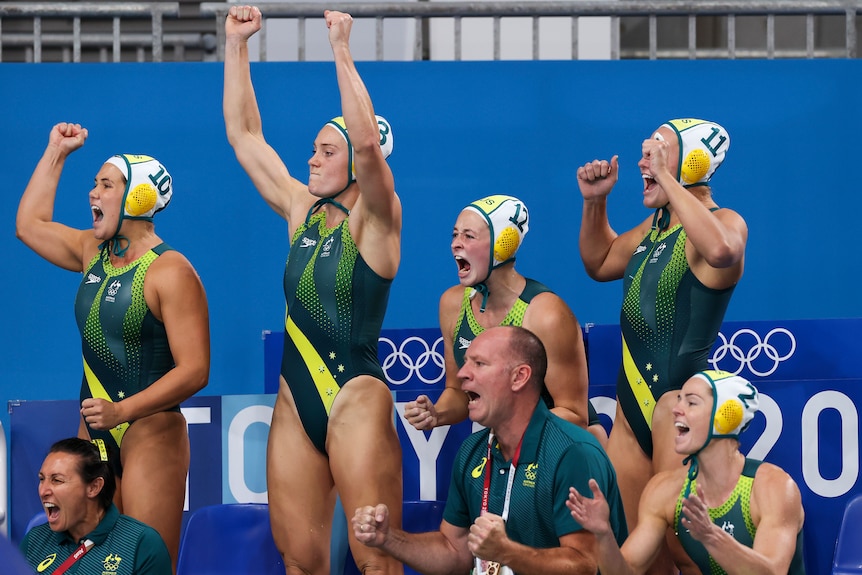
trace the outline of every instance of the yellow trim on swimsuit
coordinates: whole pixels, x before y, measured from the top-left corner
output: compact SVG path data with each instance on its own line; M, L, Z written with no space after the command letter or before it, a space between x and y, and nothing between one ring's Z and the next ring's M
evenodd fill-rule
M90 392L92 397L102 399L113 403L113 399L109 395L101 383L84 358L83 361L84 371ZM124 422L109 430L115 441L118 447L120 446L124 435L130 424L128 422Z
M645 420L649 428L652 429L652 419L656 402L651 390L646 380L641 374L632 357L624 337L622 338L623 360L623 366L627 381L636 399Z
M327 415L329 415L335 398L340 388L322 358L312 344L295 323L291 317L287 316L285 324L286 330L301 356L311 377L315 384Z

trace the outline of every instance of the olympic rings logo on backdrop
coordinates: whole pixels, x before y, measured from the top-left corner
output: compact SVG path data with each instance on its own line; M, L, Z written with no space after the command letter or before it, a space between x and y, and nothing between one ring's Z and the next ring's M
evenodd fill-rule
M755 376L764 377L771 375L777 370L780 363L787 360L796 352L796 341L794 336L788 329L779 327L770 330L762 340L757 332L747 328L739 330L732 335L729 340L719 331L718 336L720 342L715 349L710 362L714 369L720 369L738 375L746 368ZM719 367L719 363L727 356L740 363L735 369L731 369L726 363ZM753 342L749 344L749 337L753 338ZM763 359L758 360L763 354Z
M378 342L381 347L385 344L390 347L391 351L381 363L382 368L387 379L392 385L402 385L408 382L414 376L424 383L430 385L441 381L445 376L445 367L444 356L440 349L443 344L443 337L438 337L431 347L423 338L416 336L407 337L398 347L390 338L380 337ZM412 356L407 349L409 345L416 353Z

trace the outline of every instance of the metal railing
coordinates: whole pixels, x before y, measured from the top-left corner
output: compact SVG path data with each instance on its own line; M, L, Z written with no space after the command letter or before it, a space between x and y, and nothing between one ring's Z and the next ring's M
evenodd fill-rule
M260 60L267 60L266 20L287 19L297 22L296 60L307 60L306 21L321 18L323 8L347 11L357 19L369 19L375 23L374 59L384 60L384 21L398 20L415 28L410 49L413 59L430 59L428 23L449 20L454 26L454 60L461 60L463 47L462 24L466 19L492 19L493 59L501 59L502 22L512 18L531 21L532 58L539 59L540 22L547 18L571 19L571 58L579 58L578 20L603 16L610 21L609 55L610 59L639 58L857 58L857 19L862 7L862 0L708 0L498 1L461 2L420 0L360 3L262 3L265 21L260 35ZM200 2L199 16L212 22L210 34L183 30L178 2L43 2L0 2L0 62L3 58L3 48L28 51L27 61L42 62L44 46L63 49L63 61L81 62L82 49L100 49L106 62L109 49L112 62L120 61L123 50L137 49L137 60L143 60L148 53L155 62L163 61L165 45L174 46L176 59L184 59L183 46L216 51L216 59L223 60L225 16L231 4L224 2ZM778 46L779 29L789 20L793 20L795 45L791 47ZM145 32L121 29L121 20L150 21L151 27ZM110 31L84 30L90 20L112 21ZM57 18L68 24L60 31L46 28L42 20L56 24ZM10 26L30 19L32 27L22 31L20 26ZM748 38L760 33L757 46L749 46ZM631 29L636 27L643 40L633 41ZM165 19L174 25L174 32L165 32ZM754 35L750 26L752 18L757 18ZM824 21L832 28L824 34ZM677 44L664 39L673 36Z
M82 46L95 46L112 49L112 61L119 62L123 45L148 46L152 54L152 60L158 62L162 61L164 40L163 21L165 16L178 17L180 5L176 2L126 3L121 2L79 3L22 3L0 2L0 62L4 46L32 46L32 62L41 62L43 46L61 46L71 51L70 61L80 62ZM82 33L82 22L86 19L112 19L112 33ZM121 19L151 20L151 32L147 34L135 33L121 33ZM43 32L43 18L56 19L70 19L72 23L72 32ZM32 32L10 32L3 29L4 22L10 19L32 19ZM194 42L200 39L172 38L173 42Z
M384 19L401 18L414 19L416 28L413 59L425 59L428 53L422 26L425 20L436 18L452 18L455 26L455 60L460 59L462 42L461 23L464 18L493 17L494 60L500 59L501 19L507 17L532 18L533 59L538 59L539 18L548 17L568 17L572 19L572 59L578 58L578 19L584 17L609 17L611 21L611 59L630 58L692 58L785 57L857 57L857 33L856 16L862 9L860 0L777 0L755 1L747 0L725 1L699 0L607 0L603 1L495 2L393 2L326 5L326 8L349 12L355 19L372 18L376 21L376 57L382 59ZM322 18L322 5L313 3L268 3L261 6L265 19L280 18L296 19L298 26L298 60L305 60L305 23L308 18ZM775 45L775 21L780 16L795 16L805 18L805 49L788 50L779 54ZM766 20L766 46L764 50L738 50L737 45L736 23L739 16L764 16ZM845 41L843 48L815 50L814 17L843 16ZM646 50L633 50L623 55L620 46L620 20L626 17L644 17L648 19L648 45ZM668 17L687 17L688 46L684 49L659 50L658 20ZM726 18L726 48L697 48L697 29L698 19L721 17ZM230 7L229 3L202 2L200 14L216 16L218 26L218 59L223 60L224 33L223 22ZM260 39L260 60L266 60L265 22Z

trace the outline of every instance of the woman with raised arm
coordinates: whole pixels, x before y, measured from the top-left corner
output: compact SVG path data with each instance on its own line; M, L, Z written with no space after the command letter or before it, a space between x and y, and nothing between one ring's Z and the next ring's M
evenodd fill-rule
M283 281L286 300L285 337L280 383L272 419L267 452L267 484L273 535L289 572L329 574L329 542L336 494L340 496L347 511L382 500L397 512L394 519L399 525L402 502L401 451L394 425L394 402L377 358L377 345L391 285L400 261L401 204L394 190L394 179L386 160L393 147L389 123L374 113L371 99L354 65L349 46L352 17L347 13L324 11L341 99L341 115L327 122L314 139L307 186L292 176L274 149L264 139L259 112L252 85L247 40L261 28L261 12L254 6L232 6L226 20L224 115L228 139L238 159L264 200L287 222L291 244ZM381 551L357 544L351 533L349 546L362 573L401 573L402 565Z
M88 196L94 224L92 230L80 230L53 221L53 209L60 176L68 155L83 146L89 131L78 124L60 123L51 128L48 145L20 201L16 221L17 236L35 252L56 266L83 274L75 303L75 314L82 340L83 368L79 438L104 440L116 455L111 462L118 480L115 500L120 512L154 527L164 539L176 569L190 455L186 423L178 405L202 389L208 381L210 357L208 307L202 283L189 261L155 234L153 216L167 206L173 194L172 178L162 163L150 156L126 154L110 156L100 168Z
M606 449L617 472L629 528L637 527L639 502L647 482L656 473L681 467L682 457L674 451L672 439L676 434L672 412L678 391L692 373L709 368L709 355L733 292L742 275L748 230L744 219L734 210L720 207L714 199L710 182L730 147L730 135L719 123L697 119L674 119L663 124L642 142L642 156L638 164L643 179L642 204L654 212L633 229L617 235L608 222L607 199L618 178L618 159L592 161L577 169L577 180L583 200L580 252L587 274L599 281L623 280L624 296L620 316L623 352L617 383L617 411ZM651 574L673 573L668 554L663 552Z

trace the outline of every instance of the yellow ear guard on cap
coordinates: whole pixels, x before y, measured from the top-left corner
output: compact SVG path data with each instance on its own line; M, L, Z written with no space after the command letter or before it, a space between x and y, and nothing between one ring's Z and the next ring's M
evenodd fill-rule
M515 197L503 195L493 195L473 202L464 208L471 210L481 215L488 225L492 240L488 275L496 268L513 259L529 229L529 213L523 202Z
M740 400L736 398L730 398L716 408L716 413L714 419L714 431L720 435L725 435L730 433L740 426L743 421L744 408Z
M707 184L723 161L730 144L729 134L723 127L716 123L704 120L688 118L671 120L662 125L673 131L677 136L679 147L679 162L677 174L677 180L685 187Z
M716 370L709 370L696 373L693 377L702 379L711 386L713 395L712 425L704 445L696 452L688 456L683 460L683 464L691 463L688 473L688 478L691 482L697 477L699 470L697 456L710 442L714 438L737 438L749 425L759 407L758 391L752 384L742 377L727 372ZM691 488L688 483L686 489Z
M157 193L154 187L148 183L136 185L129 193L126 199L125 208L126 213L134 217L140 216L151 210L155 207L157 199Z
M529 214L527 208L518 198L504 195L493 195L473 202L463 209L471 210L481 215L489 227L491 239L488 271L484 279L473 286L474 290L473 294L482 292L483 298L480 307L480 313L485 311L489 295L489 291L485 282L491 274L494 269L514 260L515 254L519 248L529 228Z
M154 214L165 208L172 198L172 177L157 159L145 155L127 154L120 154L110 157L105 163L110 164L119 169L126 181L123 199L124 210L118 219L117 230L112 238L114 255L123 256L130 245L127 238L119 234L125 218L151 221Z
M494 247L493 251L495 260L500 261L507 261L513 257L520 245L520 237L514 226L506 226L499 234L494 243Z
M713 426L710 437L737 437L747 428L758 409L759 403L758 391L750 382L740 376L727 372L715 370L709 370L697 373L695 377L700 377L709 383L712 388L714 401L713 406Z
M697 148L688 153L684 159L680 169L680 176L681 180L689 184L701 181L708 173L710 168L710 160L709 156L704 150Z
M124 195L124 216L134 219L140 219L151 220L153 215L167 206L172 197L172 178L162 164L154 158L145 155L121 154L110 158L105 162L118 168L126 179L126 185Z

